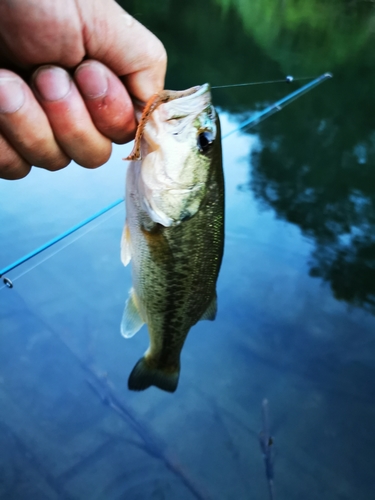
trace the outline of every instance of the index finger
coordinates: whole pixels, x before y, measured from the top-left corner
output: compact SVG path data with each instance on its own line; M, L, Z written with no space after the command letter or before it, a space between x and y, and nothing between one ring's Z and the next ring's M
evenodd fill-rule
M130 94L141 101L146 101L154 94L163 89L167 59L166 52L162 43L159 39L112 0L95 0L89 3L85 0L78 0L78 5L87 38L85 46L88 57L99 60L114 71L118 76L122 76L125 84Z

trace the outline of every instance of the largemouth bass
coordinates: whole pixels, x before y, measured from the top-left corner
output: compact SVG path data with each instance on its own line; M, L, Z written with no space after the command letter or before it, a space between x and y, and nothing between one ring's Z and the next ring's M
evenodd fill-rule
M131 261L133 285L126 303L121 328L123 337L132 337L146 322L149 331L150 345L144 356L140 359L129 376L128 387L132 390L144 390L152 385L173 393L177 388L180 369L180 354L190 328L201 319L214 319L216 314L216 283L222 259L224 238L224 186L222 166L221 139L219 118L211 102L210 86L206 84L183 91L163 91L152 98L144 109L139 121L134 148L128 159L132 160L128 168L126 192L126 220L122 240L122 260L125 266Z

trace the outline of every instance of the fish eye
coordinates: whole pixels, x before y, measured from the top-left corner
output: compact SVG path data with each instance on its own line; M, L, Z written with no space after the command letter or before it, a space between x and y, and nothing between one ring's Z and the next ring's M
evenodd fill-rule
M207 153L211 147L213 143L214 138L212 133L208 131L202 131L198 136L197 140L199 151L202 153Z

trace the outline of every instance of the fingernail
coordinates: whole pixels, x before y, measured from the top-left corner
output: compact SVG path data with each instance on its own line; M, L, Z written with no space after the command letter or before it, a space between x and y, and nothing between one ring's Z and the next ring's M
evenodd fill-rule
M42 67L35 72L33 79L34 83L42 98L47 101L57 101L63 99L69 93L71 86L71 79L66 71L58 67Z
M108 89L108 83L106 75L104 69L100 65L93 62L83 64L76 70L75 77L80 90L83 96L90 99L94 99L102 96L106 94Z
M10 77L0 77L0 113L13 113L20 109L25 101L25 94L22 86L19 81L14 78Z

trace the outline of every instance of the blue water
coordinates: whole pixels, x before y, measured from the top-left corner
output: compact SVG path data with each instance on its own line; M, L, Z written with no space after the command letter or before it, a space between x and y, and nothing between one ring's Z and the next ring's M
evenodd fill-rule
M274 438L276 499L293 500L368 500L375 495L374 457L375 431L375 323L373 301L371 237L373 213L374 122L369 117L373 97L363 108L354 105L355 98L361 100L358 60L351 60L352 80L342 77L340 61L335 65L340 74L249 133L239 132L222 141L226 187L226 234L224 259L218 283L218 314L215 322L202 322L193 327L184 346L179 387L173 395L151 388L139 394L127 390L128 373L149 344L145 326L133 339L124 340L119 328L124 303L131 284L130 269L121 266L119 249L125 211L122 205L8 275L14 282L14 289L0 289L0 498L30 500L59 499L142 500L176 499L265 500L269 498L264 464L258 438L262 426L261 405L264 398L269 400L270 431ZM124 195L127 146L115 146L109 163L93 172L74 165L53 174L35 168L27 178L15 182L1 181L0 268L4 267ZM249 103L240 104L244 94L236 94L236 104L218 96L223 134L232 130L245 115L292 91L289 87L266 88ZM274 70L277 53L268 59L269 47L258 56L260 79L283 72ZM339 107L340 97L330 106L341 88L346 104ZM181 78L181 87L204 81L189 82ZM347 107L352 102L354 111L348 119ZM374 70L369 69L368 82L373 81ZM335 67L316 68L317 74ZM202 75L213 68L202 65ZM354 134L357 148L349 143ZM260 51L259 45L246 50ZM362 69L368 60L363 54Z
M275 480L278 498L365 498L373 485L371 458L374 418L374 316L334 299L328 286L309 276L307 262L312 250L311 242L294 226L276 219L272 212L260 210L250 191L238 188L248 181L248 154L259 145L257 135L237 134L223 141L227 197L225 256L218 284L219 310L216 322L200 322L189 335L183 351L180 384L173 396L153 388L141 393L130 393L125 385L131 369L149 343L146 329L127 341L119 333L120 316L130 283L130 273L119 262L119 243L125 208L115 208L97 227L14 282L14 289L1 289L1 358L0 381L2 445L0 491L3 498L267 498L267 486L258 438L261 422L261 401L265 396L269 399L271 428L276 443ZM122 194L125 167L121 160L124 148L117 147L108 165L92 173L75 166L52 175L38 170L21 182L2 182L2 238L1 259L4 263L29 251ZM232 129L234 123L222 114L223 133ZM31 261L33 265L57 250L57 246ZM8 276L16 277L32 265L27 264Z

